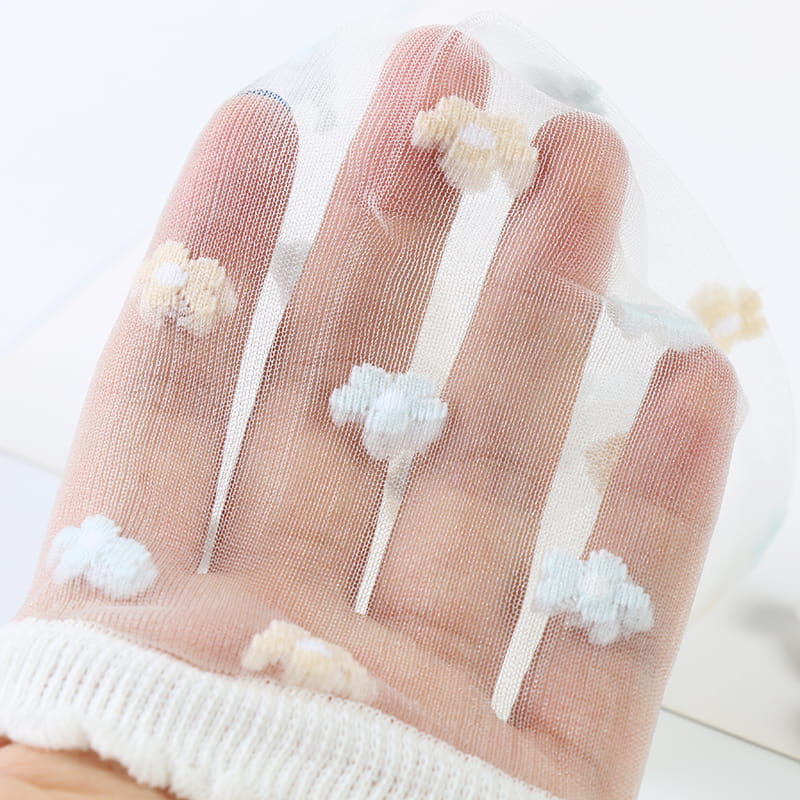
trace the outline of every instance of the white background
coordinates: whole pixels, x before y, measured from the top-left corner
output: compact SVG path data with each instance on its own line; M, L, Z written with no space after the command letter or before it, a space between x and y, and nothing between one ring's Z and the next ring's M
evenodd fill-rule
M218 104L251 80L341 24L368 14L415 22L454 21L483 6L474 3L350 2L267 3L158 0L114 4L97 0L0 0L0 220L3 302L0 317L0 360L18 354L53 315L147 237L193 140ZM669 163L712 218L750 283L761 289L774 337L782 350L795 391L800 387L797 236L800 229L800 116L798 109L800 6L796 0L636 2L632 0L533 0L501 4L592 75ZM800 752L800 631L789 611L796 582L800 514L795 500L785 529L763 563L708 624L691 632L677 669L673 707L688 704L681 711L786 752ZM798 764L666 713L661 719L642 798L796 798L800 793ZM0 565L0 616L9 617L21 601L57 478L14 457L0 457L0 498L6 521ZM0 378L2 397L21 398L35 424L59 413L58 383L32 397L29 384ZM110 298L97 317L113 316L116 299L100 278L100 296ZM771 607L782 611L760 627L754 613ZM76 363L84 339L75 333Z

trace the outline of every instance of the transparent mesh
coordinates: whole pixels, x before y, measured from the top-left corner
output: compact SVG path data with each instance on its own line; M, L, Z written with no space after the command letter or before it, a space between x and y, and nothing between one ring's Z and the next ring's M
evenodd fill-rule
M688 616L723 493L736 431L745 416L742 395L727 350L772 355L757 295L742 285L717 244L596 85L511 24L480 20L391 36L338 38L260 80L222 106L200 138L178 182L94 377L29 599L17 619L81 620L209 672L334 696L373 707L564 800L632 797L636 793L662 690Z

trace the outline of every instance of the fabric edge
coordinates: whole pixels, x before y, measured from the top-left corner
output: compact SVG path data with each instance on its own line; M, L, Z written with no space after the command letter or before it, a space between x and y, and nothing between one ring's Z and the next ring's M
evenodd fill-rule
M370 707L304 690L212 674L83 622L28 619L0 627L0 734L20 743L47 749L93 750L102 757L119 761L139 783L170 791L187 800L250 800L315 799L478 800L558 800L548 793L519 781L486 763Z

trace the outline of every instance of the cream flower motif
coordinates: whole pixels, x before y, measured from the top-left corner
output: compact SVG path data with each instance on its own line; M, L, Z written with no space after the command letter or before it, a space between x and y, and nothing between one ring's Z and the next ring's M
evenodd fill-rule
M147 548L135 540L120 537L121 529L110 519L99 514L85 518L79 527L65 527L55 536L50 549L48 563L53 572L53 578L58 584L83 577L87 583L115 599L124 599L134 597L150 587L158 575L158 571Z
M691 300L690 306L722 350L727 352L738 342L756 338L766 330L766 324L762 310L761 298L755 290L748 288L731 289L725 286L713 284L702 287Z
M140 268L137 277L137 284L141 286L139 309L141 316L152 325L160 327L165 319L173 319L178 327L184 328L191 333L201 337L207 335L221 318L232 314L237 304L236 294L223 268L218 261L210 258L190 258L188 247L176 241L167 241L158 246L150 258L146 259Z
M324 640L314 637L307 631L300 627L284 621L274 620L264 632L255 635L242 657L242 665L245 670L256 672L270 670L279 673L279 677L288 684L366 703L374 701L378 694L378 684L365 668L356 661L348 651Z
M550 614L566 613L566 626L586 628L590 643L601 645L611 644L621 636L628 638L634 633L651 630L653 623L653 615L649 595L629 578L627 568L622 559L605 550L591 552L585 561L565 551L553 550L546 554L542 564L541 575L536 591L536 603L538 610Z
M467 191L482 191L489 187L493 171L498 169L513 197L530 187L536 174L538 151L529 142L524 123L512 117L495 115L478 108L463 98L452 96L442 98L432 110L419 112L415 120L412 136L412 144L423 149L435 149L441 152L440 166L448 182L455 187Z
M422 452L440 434L447 415L447 405L437 397L435 384L428 377L410 372L402 374L388 372L376 366L366 363L352 368L348 382L332 392L329 402L329 409L333 422L338 426L352 421L363 425L362 442L371 456L379 460L392 460Z

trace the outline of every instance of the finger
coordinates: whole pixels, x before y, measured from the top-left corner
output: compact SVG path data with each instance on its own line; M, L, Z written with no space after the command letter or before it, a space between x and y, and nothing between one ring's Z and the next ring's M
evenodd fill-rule
M417 113L436 104L439 98L455 94L482 106L488 86L487 66L475 44L457 30L435 27L416 30L406 36L394 50L341 168L321 230L288 310L284 342L285 352L275 382L279 388L287 381L306 382L311 354L323 375L323 391L317 402L327 409L330 378L345 380L352 364L368 361L390 370L403 368L409 358L431 285L461 193L448 184L431 153L412 145L412 131ZM308 409L316 419L318 408Z
M148 254L170 240L185 246L192 259L216 259L223 268L237 301L231 313L214 319L203 334L180 325L181 317L144 318L153 308L143 308L143 286L137 284L112 334L92 384L51 525L52 531L80 523L86 515L103 514L122 526L124 536L135 538L149 549L158 565L195 563L212 497L215 473L241 354L257 293L265 274L290 187L296 143L294 124L285 106L277 99L247 94L232 99L218 112L200 138L167 205Z
M551 119L539 132L534 143L540 148L541 167L533 188L515 205L496 253L474 318L443 394L451 412L446 431L429 456L418 460L371 606L374 617L423 638L472 669L481 686L489 687L495 677L519 609L538 524L562 447L600 307L599 292L607 274L627 177L627 160L619 137L604 123L587 115L572 114Z
M602 646L591 644L584 629L565 628L562 617L552 617L510 719L513 725L544 730L566 745L566 770L592 764L595 777L614 796L634 796L663 688L684 628L723 491L734 434L737 382L730 366L722 355L705 347L690 353L668 352L659 363L606 493L587 551L607 550L623 558L631 578L650 595L655 620L652 630Z
M358 552L365 548L373 523L386 465L368 457L355 430L335 428L330 419L327 402L333 389L346 382L351 367L368 361L390 371L406 370L430 288L460 196L448 183L430 153L411 146L415 116L445 96L456 94L480 105L485 95L488 77L485 60L477 47L458 30L425 27L405 37L390 56L377 89L349 148L318 236L289 305L276 345L272 371L269 367L249 427L242 459L224 515L212 570L242 569L243 563L258 563L252 554L266 550L268 561L298 565L319 577L320 585L351 586L359 569ZM280 520L281 510L294 514L299 498L303 498L304 522L299 532L296 517ZM274 535L267 537L252 525L252 519L266 519Z
M609 276L621 218L624 194L628 185L629 166L625 145L615 130L601 119L588 114L574 112L553 117L538 132L535 143L539 150L540 168L532 191L522 196L511 212L507 234L502 241L498 262L504 265L503 273L498 273L499 281L520 279L522 289L543 270L597 293L603 292ZM515 264L530 265L527 270L512 269ZM507 290L500 286L500 299L506 299Z

